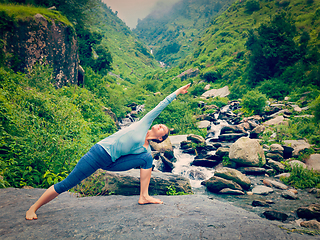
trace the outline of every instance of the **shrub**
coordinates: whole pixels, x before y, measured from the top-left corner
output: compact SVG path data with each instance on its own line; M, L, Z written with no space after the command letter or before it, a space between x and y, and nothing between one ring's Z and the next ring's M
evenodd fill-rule
M242 104L243 109L249 113L257 114L261 114L263 112L265 105L266 107L267 100L266 96L258 91L259 90L253 90L248 92L243 96L241 106Z
M309 170L300 165L297 164L292 167L292 169L290 173L290 177L283 177L279 178L286 184L289 184L299 189L309 188L316 187L319 183L320 185L320 174L312 170Z
M194 85L196 86L191 87L190 91L190 95L191 94L195 96L199 96L203 94L206 90L204 90L204 88L206 84L204 83L200 83L198 84Z
M289 94L290 90L289 86L285 83L276 79L270 79L272 80L267 80L263 82L262 83L258 89L263 93L265 94L270 98L278 99L278 100L282 99Z
M311 104L311 108L315 117L316 122L318 122L319 124L320 118L320 94Z
M204 79L208 82L214 82L219 79L221 78L221 76L218 72L214 71L208 71L210 72L206 72L203 76Z

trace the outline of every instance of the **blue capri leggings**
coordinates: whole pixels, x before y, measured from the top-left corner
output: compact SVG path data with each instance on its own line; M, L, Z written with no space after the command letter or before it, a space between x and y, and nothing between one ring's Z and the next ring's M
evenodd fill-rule
M98 144L95 144L79 161L71 173L62 181L54 185L55 191L60 194L70 189L95 172L99 168L110 171L125 171L134 168L139 167L145 169L149 169L152 167L152 163L153 159L150 153L132 154L123 156L118 159L114 162L111 159L110 155L106 152L104 148Z

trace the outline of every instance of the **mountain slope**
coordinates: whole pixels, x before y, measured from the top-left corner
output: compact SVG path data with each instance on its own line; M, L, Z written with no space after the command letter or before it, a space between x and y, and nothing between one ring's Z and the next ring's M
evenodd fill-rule
M304 55L300 54L298 61L284 70L282 75L276 77L284 83L288 78L292 78L296 77L298 82L292 84L292 89L294 86L307 85L310 83L316 84L319 79L319 71L320 57L319 53L320 39L320 1L295 0L287 1L263 1L249 0L247 1L235 2L229 9L215 19L198 43L198 48L179 65L184 70L193 67L198 67L203 75L207 72L213 72L217 74L216 81L226 84L234 85L233 97L238 97L247 90L249 67L253 52L248 50L246 46L249 36L259 38L262 24L267 30L275 29L277 23L272 20L276 14L283 12L290 23L296 26L296 32L293 39L297 48L302 48L303 35L309 36L307 43L308 52ZM314 62L305 62L308 54L313 56ZM254 11L250 7L252 2L258 4ZM274 45L272 49L277 49L278 45ZM296 76L298 70L302 72Z
M101 8L97 11L96 20L95 18L96 23L92 26L90 26L91 29L98 32L103 35L102 45L105 44L108 48L112 55L113 61L113 68L112 73L113 73L134 82L142 77L146 73L154 70L159 69L159 65L145 45L140 41L137 38L125 24L122 20L118 18L116 14L112 12L112 10L103 3L101 3Z
M220 0L183 0L175 4L170 10L160 8L154 12L148 15L145 19L138 21L137 27L133 30L141 40L147 43L153 51L156 59L170 65L178 65L179 60L190 54L194 49L194 42L201 36L212 21L213 17L221 13L229 7L235 0L218 1Z

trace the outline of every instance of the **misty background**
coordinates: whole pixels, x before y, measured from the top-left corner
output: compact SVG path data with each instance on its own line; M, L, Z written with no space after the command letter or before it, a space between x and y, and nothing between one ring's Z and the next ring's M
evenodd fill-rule
M123 20L126 24L128 26L132 29L136 27L138 20L144 18L152 12L156 10L165 9L171 8L174 4L181 0L104 0L102 1L108 5L114 12L118 11L118 17Z

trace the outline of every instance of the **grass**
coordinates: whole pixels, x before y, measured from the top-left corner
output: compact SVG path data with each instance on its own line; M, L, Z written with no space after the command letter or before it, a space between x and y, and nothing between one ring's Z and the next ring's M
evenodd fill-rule
M72 25L66 17L60 14L60 12L53 10L48 10L47 8L31 6L27 5L7 4L0 4L0 11L4 11L5 12L11 17L18 21L19 20L24 20L34 16L37 14L41 14L42 15L49 21L54 20L54 21L58 21L68 26L72 26Z

